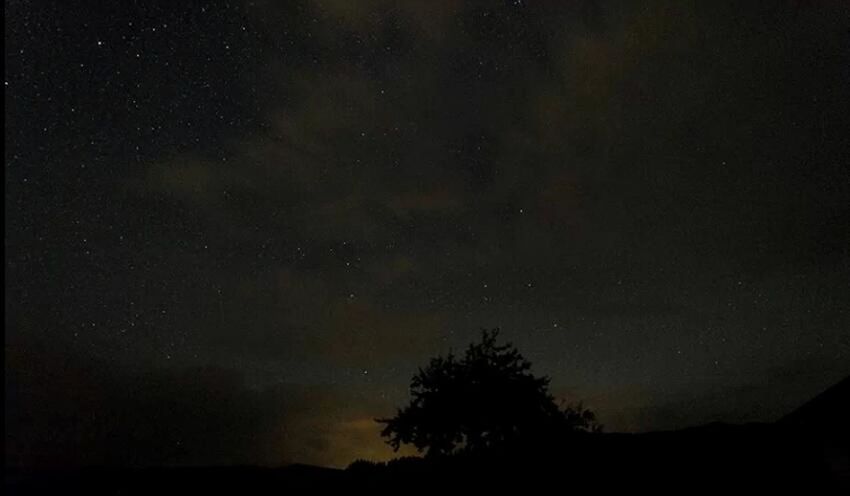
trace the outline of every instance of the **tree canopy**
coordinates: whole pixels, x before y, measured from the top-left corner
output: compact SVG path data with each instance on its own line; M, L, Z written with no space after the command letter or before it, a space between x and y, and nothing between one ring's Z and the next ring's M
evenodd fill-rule
M601 430L593 413L580 405L560 407L548 390L550 379L546 377L536 377L530 371L531 365L511 343L498 344L498 329L482 332L481 341L470 345L461 358L451 353L433 358L425 368L420 368L410 384L411 402L390 419L377 419L385 425L381 434L394 449L398 450L402 444L411 444L428 456L445 455L460 452L478 452L525 442L531 442L564 433Z

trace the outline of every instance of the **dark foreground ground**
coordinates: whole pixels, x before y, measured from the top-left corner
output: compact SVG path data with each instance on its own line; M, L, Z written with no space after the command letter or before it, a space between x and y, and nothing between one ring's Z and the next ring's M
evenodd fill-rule
M516 446L506 453L472 457L454 457L442 460L402 459L382 465L359 461L345 470L295 465L277 469L234 467L128 469L93 468L73 471L5 469L6 494L113 495L326 494L373 493L385 494L483 494L487 493L548 494L582 491L607 493L612 490L653 494L738 493L753 491L757 494L850 494L850 377L776 423L739 425L713 424L679 431L638 434L575 434L530 446Z
M432 461L404 459L386 464L356 463L346 470L301 466L267 469L249 467L146 469L92 469L72 471L6 471L6 494L126 494L306 494L318 491L333 491L407 494L472 493L494 490L518 491L522 494L582 490L643 490L684 493L707 490L727 492L747 490L793 492L800 494L850 494L850 470L845 445L808 438L774 424L735 426L717 424L683 431L637 435L603 434L578 436L556 447L542 447L520 454Z

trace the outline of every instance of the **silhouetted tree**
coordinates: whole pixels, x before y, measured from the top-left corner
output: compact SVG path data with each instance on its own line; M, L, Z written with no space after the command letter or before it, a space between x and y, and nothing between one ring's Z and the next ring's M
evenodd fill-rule
M530 371L531 365L511 343L497 344L498 330L483 331L481 342L470 345L461 359L450 353L446 356L433 358L427 367L419 370L412 380L410 391L412 396L410 404L397 412L394 418L376 420L386 425L381 434L394 449L398 450L401 444L411 444L429 456L449 454L459 452L477 452L510 446L570 432L600 430L593 413L580 405L559 407L548 391L549 377L534 377Z

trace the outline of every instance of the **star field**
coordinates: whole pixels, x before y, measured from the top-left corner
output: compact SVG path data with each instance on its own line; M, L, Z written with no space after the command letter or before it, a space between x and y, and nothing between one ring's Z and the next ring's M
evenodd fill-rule
M848 374L850 351L850 208L847 6L842 2L770 4L651 2L640 7L608 2L348 2L305 0L293 2L7 2L5 58L6 284L7 464L312 463L343 466L356 458L391 457L372 421L405 401L410 376L432 355L463 347L484 328L500 327L564 399L584 399L610 431L668 429L710 421L772 420ZM111 418L112 438L91 412Z

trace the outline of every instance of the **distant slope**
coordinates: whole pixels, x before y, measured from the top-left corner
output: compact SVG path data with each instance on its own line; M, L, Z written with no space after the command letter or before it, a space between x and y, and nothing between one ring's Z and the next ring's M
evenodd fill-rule
M799 435L815 440L819 448L819 454L837 482L844 490L850 490L850 430L850 377L847 377L778 421L779 426L793 430Z
M630 492L643 488L654 493L682 494L696 488L725 494L732 487L752 493L850 494L850 435L850 378L845 379L774 423L727 424L713 423L680 430L635 434L621 433L576 435L493 455L439 459L406 458L380 464L362 463L341 470L298 464L276 469L253 467L201 467L134 469L91 468L79 470L23 471L6 468L4 487L7 494L128 495L306 494L351 492L423 494L432 495L451 487L454 493L516 492L520 494L542 493L554 486L566 483L572 489L599 492Z
M833 436L843 434L847 438L850 427L850 377L847 377L784 417L777 422L781 425L802 429L812 434L817 434Z

